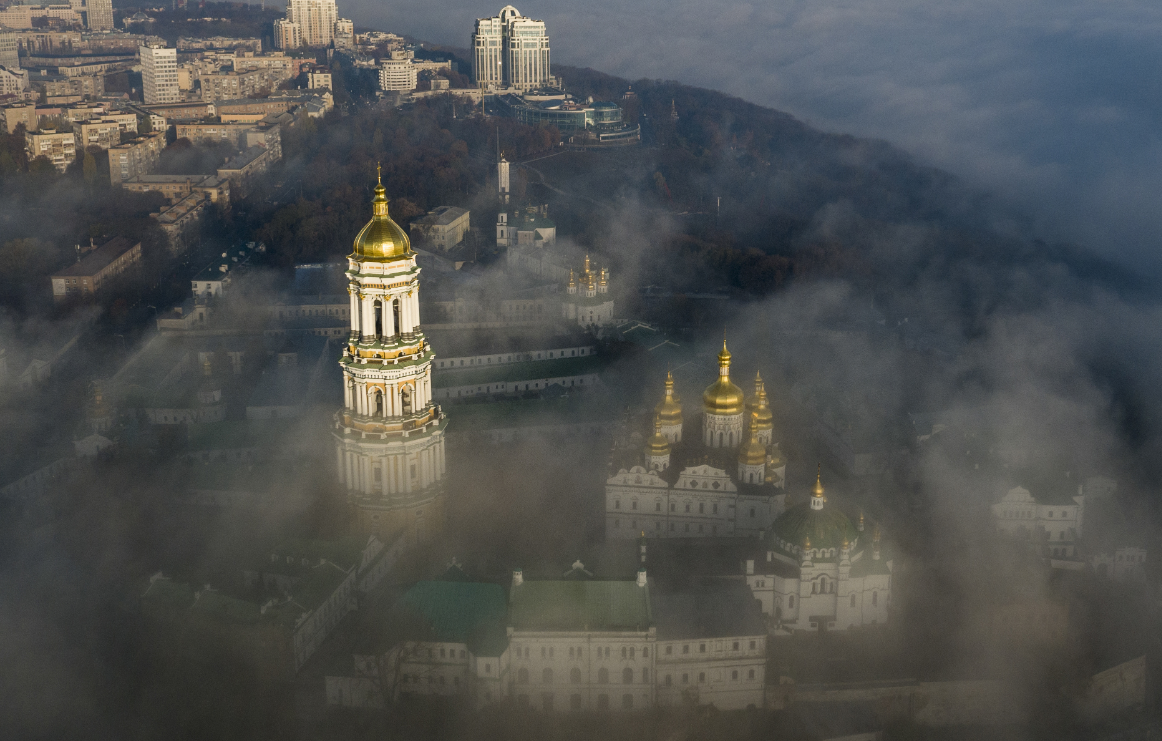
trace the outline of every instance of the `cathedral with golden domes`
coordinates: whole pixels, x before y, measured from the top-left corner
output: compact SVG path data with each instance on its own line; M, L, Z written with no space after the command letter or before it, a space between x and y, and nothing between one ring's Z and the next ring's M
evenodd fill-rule
M419 268L405 232L390 218L385 190L381 181L375 187L371 219L356 236L348 264L351 327L348 341L339 362L343 373L344 406L335 417L338 474L357 512L358 527L363 531L389 535L405 532L414 544L426 541L444 520L445 437L446 417L432 398L431 374L433 351L419 325Z
M672 373L667 375L663 400L654 409L653 433L640 451L617 449L619 468L605 483L606 531L608 538L632 538L644 531L646 537L683 538L747 536L754 537L767 532L785 506L785 461L774 438L774 419L762 378L757 373L750 398L730 378L732 357L725 343L718 357L718 377L702 393L701 434L684 435L684 411L674 389Z

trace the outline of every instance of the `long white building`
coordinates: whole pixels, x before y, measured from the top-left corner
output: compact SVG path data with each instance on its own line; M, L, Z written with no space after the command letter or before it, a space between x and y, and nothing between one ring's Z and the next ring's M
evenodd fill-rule
M504 7L496 17L477 19L471 42L473 53L473 76L479 86L496 89L506 87L529 90L550 86L550 45L544 21L523 17L515 7L509 5Z

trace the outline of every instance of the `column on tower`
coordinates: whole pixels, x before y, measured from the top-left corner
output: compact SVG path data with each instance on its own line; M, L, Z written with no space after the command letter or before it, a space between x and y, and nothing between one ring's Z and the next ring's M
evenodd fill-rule
M352 333L358 333L360 330L360 324L359 299L356 291L349 289L350 303L350 326Z
M361 332L365 341L369 341L373 338L375 333L374 306L374 297L367 295L362 295L362 327Z
M384 297L383 310L383 336L389 338L394 337L399 333L396 326L395 315L393 308L395 297L389 294Z

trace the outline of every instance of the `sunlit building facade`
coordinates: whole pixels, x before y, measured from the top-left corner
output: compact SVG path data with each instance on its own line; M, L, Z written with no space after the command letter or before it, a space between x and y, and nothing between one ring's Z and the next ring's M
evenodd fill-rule
M365 531L392 534L405 530L416 544L425 541L443 522L445 462L445 416L432 399L431 362L434 355L419 324L419 268L405 232L389 216L385 189L380 182L375 189L372 220L357 234L348 262L351 325L349 341L340 360L344 387L344 408L336 415L337 463L340 481L345 485L357 513L359 526Z
M510 5L504 7L496 17L478 19L471 40L473 52L473 76L479 86L495 89L509 87L524 90L531 90L551 85L550 48L545 22L523 17L516 8Z

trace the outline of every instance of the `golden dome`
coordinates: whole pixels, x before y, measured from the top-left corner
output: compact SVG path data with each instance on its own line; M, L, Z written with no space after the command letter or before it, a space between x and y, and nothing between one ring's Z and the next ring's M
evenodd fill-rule
M761 430L773 430L773 414L770 409L769 402L764 383L760 374L756 371L754 395L747 402L746 406L748 411L757 416L756 429Z
M647 443L646 450L646 455L651 457L662 456L670 455L670 444L667 438L661 434L661 427L662 423L660 418L655 418L655 429L654 434Z
M672 372L668 371L665 383L665 397L654 409L658 418L664 425L682 425L682 409L679 400L674 393L674 383Z
M730 381L729 372L731 361L731 355L727 348L724 340L722 351L718 354L719 364L719 377L717 381L706 388L703 394L704 411L709 414L726 415L740 414L743 410L744 404L744 396L742 390Z
M357 260L382 261L391 261L411 256L410 241L403 229L388 216L388 201L380 178L374 191L373 206L373 217L363 228L354 240L354 250L351 256Z
M767 457L765 447L758 441L754 415L752 419L749 438L740 448L738 460L742 465L765 465Z

